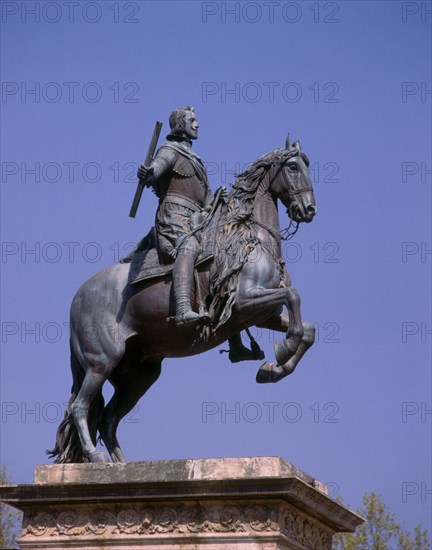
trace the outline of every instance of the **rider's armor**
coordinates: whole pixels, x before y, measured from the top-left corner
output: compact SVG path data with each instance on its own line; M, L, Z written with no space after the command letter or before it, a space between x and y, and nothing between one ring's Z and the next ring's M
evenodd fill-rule
M200 251L200 245L197 236L191 233L194 227L199 221L200 214L210 205L213 197L209 186L205 167L200 157L193 152L190 140L174 135L168 135L168 141L160 147L151 166L148 182L154 189L159 199L159 205L156 215L155 229L159 254L162 261L167 262L175 261L173 271L174 295L176 303L176 321L179 325L197 321L201 317L191 309L190 297L194 265Z
M192 151L189 141L175 136L167 136L170 141L161 146L152 164L152 170L150 182L154 188L159 200L155 226L159 252L163 261L170 262L176 257L178 246L181 241L182 250L187 251L192 255L199 251L198 242L188 242L192 239L185 238L192 230L195 217L211 203L213 197L209 186L205 167L199 156Z

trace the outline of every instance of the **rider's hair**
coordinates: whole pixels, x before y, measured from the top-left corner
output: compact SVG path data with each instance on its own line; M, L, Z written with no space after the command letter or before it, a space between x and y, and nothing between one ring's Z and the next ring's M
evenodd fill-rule
M178 108L171 113L169 120L170 127L171 129L171 133L178 135L182 134L185 128L185 122L186 112L190 111L194 114L194 108L190 106Z

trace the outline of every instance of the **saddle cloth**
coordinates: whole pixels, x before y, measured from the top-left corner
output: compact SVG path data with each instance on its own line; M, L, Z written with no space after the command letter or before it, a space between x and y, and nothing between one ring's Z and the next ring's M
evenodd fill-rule
M156 279L166 277L172 274L174 264L160 264L158 254L156 248L151 248L137 253L131 262L130 266L128 283L135 284L153 279ZM215 254L208 254L203 257L202 253L195 264L195 268L212 259Z
M136 254L130 263L129 275L128 280L129 284L135 284L155 279L163 278L172 274L174 264L161 264L159 258L158 252L153 239L149 237L147 245L144 249ZM220 215L220 208L216 208L213 214L207 224L205 230L201 232L201 252L194 266L198 267L213 259L215 254L217 232Z

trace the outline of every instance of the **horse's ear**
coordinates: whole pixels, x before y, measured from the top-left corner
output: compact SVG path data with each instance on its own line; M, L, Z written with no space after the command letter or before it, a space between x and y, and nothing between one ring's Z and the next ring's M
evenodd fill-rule
M298 140L296 140L293 145L299 152L300 149L300 141Z
M290 135L289 132L286 139L285 148L288 149L290 148Z

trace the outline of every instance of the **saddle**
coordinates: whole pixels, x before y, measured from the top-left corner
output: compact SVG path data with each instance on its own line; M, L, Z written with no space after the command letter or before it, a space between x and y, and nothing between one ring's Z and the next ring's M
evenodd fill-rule
M138 245L137 250L131 259L128 280L128 284L137 284L142 282L164 278L172 274L174 263L165 264L161 262L157 247L157 241L154 228L152 228L147 236L142 239ZM217 232L221 209L218 203L210 213L204 222L205 228L200 232L201 252L195 264L195 269L213 260L215 255ZM125 258L122 262L127 262L130 258Z

